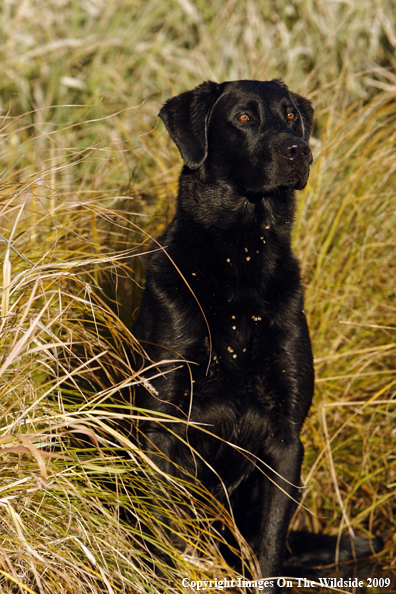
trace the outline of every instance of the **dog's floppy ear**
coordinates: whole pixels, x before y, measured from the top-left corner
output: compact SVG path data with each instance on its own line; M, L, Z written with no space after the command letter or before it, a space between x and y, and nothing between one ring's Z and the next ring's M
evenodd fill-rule
M313 121L314 110L310 101L307 99L295 93L289 91L289 93L293 102L296 106L301 116L303 123L303 139L308 143L311 132Z
M220 95L221 85L211 81L206 81L194 89L183 93L167 101L159 112L159 116L163 121L172 139L177 146L184 162L191 169L196 169L203 163L207 156L207 129L211 111L216 99Z

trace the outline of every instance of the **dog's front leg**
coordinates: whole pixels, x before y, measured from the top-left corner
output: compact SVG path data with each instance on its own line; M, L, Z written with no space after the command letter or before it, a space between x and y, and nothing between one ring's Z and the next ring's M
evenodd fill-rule
M262 529L259 541L258 551L256 551L260 566L262 578L272 578L273 586L265 590L265 594L275 594L280 590L276 576L281 575L284 557L287 532L292 515L296 507L299 496L299 489L301 465L303 457L303 448L298 435L293 438L289 436L286 443L286 438L271 444L271 467L274 472L264 469L267 477L263 478L263 492L261 525Z

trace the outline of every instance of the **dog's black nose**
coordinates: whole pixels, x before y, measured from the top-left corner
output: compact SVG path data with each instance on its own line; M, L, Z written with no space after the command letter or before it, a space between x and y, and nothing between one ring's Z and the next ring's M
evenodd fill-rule
M301 139L297 138L289 138L282 143L280 148L283 155L292 161L298 164L309 158L311 163L312 159L311 152L309 146L306 142Z

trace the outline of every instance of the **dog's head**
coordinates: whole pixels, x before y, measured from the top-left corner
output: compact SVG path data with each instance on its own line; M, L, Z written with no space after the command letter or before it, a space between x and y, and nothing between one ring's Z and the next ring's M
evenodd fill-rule
M313 110L310 102L301 96L291 92L283 82L276 80L267 82L247 80L221 83L205 82L194 89L168 100L159 113L170 135L176 144L187 167L191 170L201 169L201 173L206 180L219 181L235 185L239 193L254 200L279 188L302 189L307 183L312 156L308 143L312 126Z

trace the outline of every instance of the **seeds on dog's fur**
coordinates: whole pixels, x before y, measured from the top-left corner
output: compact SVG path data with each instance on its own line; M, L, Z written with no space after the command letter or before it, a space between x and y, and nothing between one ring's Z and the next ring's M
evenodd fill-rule
M250 261L250 256L246 257L246 260L249 261Z
M231 316L232 319L236 319L236 316L234 315Z
M232 356L234 359L237 358L237 354L233 354Z
M192 273L192 276L197 276L196 273Z
M226 262L227 261L229 264L231 262L230 258L227 258Z
M246 248L244 248L245 252L248 252L248 248L244 247Z
M235 330L236 330L236 326L232 326L232 329Z
M228 345L227 350L231 353L233 353L234 352L232 348L229 346Z
M265 229L269 229L270 227L271 226L267 225L266 224Z

